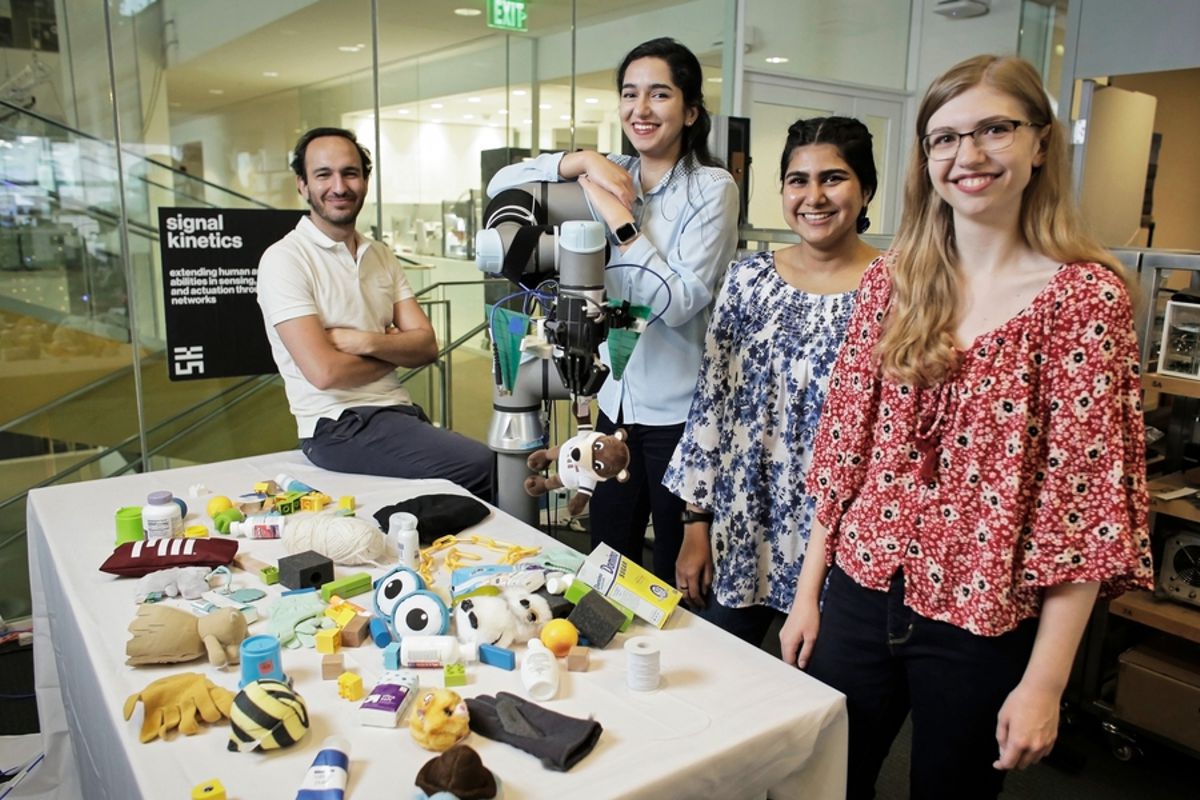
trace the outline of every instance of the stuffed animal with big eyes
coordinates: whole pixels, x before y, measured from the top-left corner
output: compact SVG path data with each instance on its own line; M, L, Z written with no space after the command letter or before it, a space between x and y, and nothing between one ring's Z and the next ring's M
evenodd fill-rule
M535 471L543 470L556 460L558 464L557 474L553 476L532 475L526 478L524 487L528 494L535 497L564 486L577 492L568 500L568 512L575 517L584 511L597 484L610 478L625 482L630 477L627 469L630 459L625 430L619 428L613 435L607 435L589 430L582 430L558 447L534 451L527 460L528 467Z

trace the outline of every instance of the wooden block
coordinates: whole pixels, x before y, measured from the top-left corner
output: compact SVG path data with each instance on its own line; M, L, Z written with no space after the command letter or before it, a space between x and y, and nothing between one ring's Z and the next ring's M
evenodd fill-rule
M584 672L588 671L590 662L588 648L579 646L572 646L566 657L566 662L568 671L575 672Z
M358 647L369 638L369 617L357 613L353 618L348 621L343 627L341 637L343 646L348 647Z
M340 653L334 654L327 654L322 657L322 678L325 680L332 680L336 679L345 671L344 662L344 656Z
M239 569L248 572L258 573L265 569L274 568L273 565L255 558L244 552L239 552L234 556L233 565Z

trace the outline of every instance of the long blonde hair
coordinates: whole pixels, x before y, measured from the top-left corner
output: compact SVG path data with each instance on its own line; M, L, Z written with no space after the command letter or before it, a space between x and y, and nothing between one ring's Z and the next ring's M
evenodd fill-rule
M933 189L921 143L930 117L949 100L983 83L1018 100L1032 124L1044 125L1045 162L1034 170L1021 200L1020 227L1025 243L1035 252L1062 263L1081 261L1102 263L1129 284L1129 280L1118 261L1084 232L1073 201L1064 125L1056 119L1036 69L1020 58L980 55L957 64L932 83L918 108L915 138L906 176L904 215L893 246L891 305L876 352L883 373L893 380L919 386L938 384L951 374L957 362L954 334L958 304L959 270L952 209Z

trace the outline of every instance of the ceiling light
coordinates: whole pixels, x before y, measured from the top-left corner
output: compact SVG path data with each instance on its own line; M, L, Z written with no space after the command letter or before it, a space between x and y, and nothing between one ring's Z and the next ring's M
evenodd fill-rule
M571 119L570 115L566 114L562 114L564 115L560 115L560 120L567 121Z
M474 17L482 14L481 10L473 8L455 8L453 14L464 17Z
M398 109L394 112L398 115L407 115L411 113L409 109L403 108L402 109Z
M468 97L467 100L468 103L479 103L481 102L481 98L479 97Z
M598 98L590 97L585 98L585 103L592 104L597 104L600 102Z
M723 80L721 76L716 76L707 78L707 82L716 83L722 83L722 79Z
M444 104L435 102L430 104L430 108L435 109L440 109L444 108Z
M208 92L214 95L223 95L225 90L220 89L209 89Z
M349 53L353 53L358 52L360 48L357 46L351 45L349 46L339 46L338 49L339 51Z
M544 104L539 104L539 109L544 110L550 110L552 109L552 105L547 103L542 103Z
M261 74L265 77L272 78L278 77L280 74L276 71L265 71Z
M532 119L528 119L528 118L523 120L523 124L532 124Z
M474 119L474 115L472 114L464 114L463 117L464 120L470 120Z
M773 57L769 57L765 58L766 63L773 64L781 64L786 63L790 60L786 57L780 57L777 56Z
M511 92L515 96L525 96L527 93L527 91L522 89L516 89Z
M442 120L440 119L433 119L429 121L433 124L442 124Z

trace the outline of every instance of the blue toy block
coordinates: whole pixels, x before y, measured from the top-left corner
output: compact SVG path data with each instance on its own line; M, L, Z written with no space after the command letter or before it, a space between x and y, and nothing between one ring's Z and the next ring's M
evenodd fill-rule
M400 642L393 642L384 648L383 655L384 670L400 670Z
M377 647L381 648L386 648L393 640L390 632L384 620L378 617L371 617L369 625L369 631L370 637Z
M482 663L510 671L514 670L516 666L516 660L515 653L509 649L489 644L481 644L478 648L478 660Z

